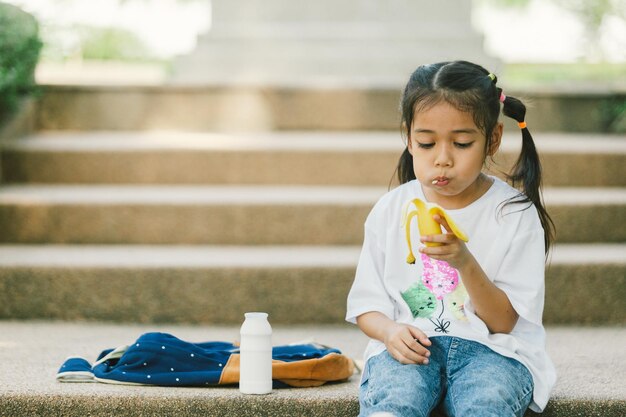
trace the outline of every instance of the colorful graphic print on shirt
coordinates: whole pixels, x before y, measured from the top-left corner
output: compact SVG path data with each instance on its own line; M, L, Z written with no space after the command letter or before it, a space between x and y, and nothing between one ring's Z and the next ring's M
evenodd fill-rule
M448 333L447 329L450 325L450 321L442 318L446 308L457 320L467 320L464 310L464 303L467 293L459 277L458 271L450 266L447 262L433 259L424 254L420 254L423 266L423 274L421 280L412 284L409 288L401 293L402 297L409 307L414 318L427 318L434 324L436 332ZM436 318L432 317L439 306L437 300L441 301L439 314Z

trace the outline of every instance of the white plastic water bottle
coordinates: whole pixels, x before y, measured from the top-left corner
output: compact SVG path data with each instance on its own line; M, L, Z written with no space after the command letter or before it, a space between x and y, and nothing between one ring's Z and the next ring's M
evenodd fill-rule
M245 314L245 320L241 327L240 334L240 378L239 387L241 393L248 394L269 394L272 390L272 340L271 342L272 329L267 319L268 314L260 312L250 312Z

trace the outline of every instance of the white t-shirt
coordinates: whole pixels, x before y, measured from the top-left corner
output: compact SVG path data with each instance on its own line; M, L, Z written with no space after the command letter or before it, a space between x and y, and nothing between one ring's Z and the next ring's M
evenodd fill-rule
M556 378L554 367L545 350L545 331L542 324L545 285L544 280L545 261L544 248L544 233L535 207L527 204L513 204L503 207L502 203L518 195L518 191L500 179L492 177L494 182L486 193L473 203L461 209L446 211L469 238L467 246L491 281L505 292L519 316L516 326L510 334L491 334L483 321L477 316L464 288L460 274L446 263L434 260L419 253L419 234L414 218L411 227L411 240L416 260L415 264L407 264L408 248L402 214L405 204L416 198L426 201L420 183L415 180L400 186L383 196L376 204L366 219L364 241L354 281L348 297L346 320L355 324L357 316L372 311L381 312L394 321L414 325L428 336L449 335L479 342L503 355L518 360L528 368L534 380L534 394L530 409L539 412L545 407ZM385 347L381 341L370 340L365 353L365 360L383 351Z

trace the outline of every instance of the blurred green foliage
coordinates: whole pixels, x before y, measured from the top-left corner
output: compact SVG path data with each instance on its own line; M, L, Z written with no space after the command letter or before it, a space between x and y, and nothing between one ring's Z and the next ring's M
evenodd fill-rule
M561 7L574 13L581 19L587 30L596 31L602 26L604 19L608 16L614 16L624 19L626 16L626 0L552 0Z
M81 31L80 54L82 59L103 60L124 60L129 61L146 59L150 57L150 51L136 34L126 29L111 27L106 28L88 27L84 27Z
M602 85L612 85L626 89L626 63L548 63L532 64L516 63L514 64L507 64L505 68L506 72L505 76L507 84L519 85L524 87L528 86L547 85L557 86L561 84L571 85L573 83L580 83Z
M578 15L583 21L587 27L599 27L606 16L612 15L617 16L622 18L626 17L626 0L549 0L557 5ZM533 0L483 0L489 3L500 6L509 7L525 7Z
M34 17L15 6L0 2L0 118L5 117L15 110L19 98L33 91L35 86L34 73L42 46L39 36L39 25Z
M45 41L41 54L44 61L87 60L145 61L150 62L156 60L153 53L137 33L127 29L113 26L105 27L92 26L79 24L67 25L60 25L47 22L42 25L42 37Z

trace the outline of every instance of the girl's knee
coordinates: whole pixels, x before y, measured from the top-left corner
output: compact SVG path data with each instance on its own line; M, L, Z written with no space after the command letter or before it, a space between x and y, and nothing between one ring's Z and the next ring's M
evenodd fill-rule
M478 356L460 372L449 386L445 403L450 415L463 416L522 416L532 400L534 386L531 374L525 366L516 360L502 356L494 352L487 352L487 354Z
M526 380L522 378L514 383L506 383L496 380L491 383L476 384L472 387L467 386L451 388L447 396L446 407L449 411L449 416L474 416L478 417L489 416L497 417L504 416L523 416L532 399L533 391L533 387L532 380Z
M449 416L476 417L500 417L505 416L518 417L522 417L530 404L532 397L532 390L521 396L519 396L509 390L500 387L496 389L487 389L478 395L466 396L462 398L456 398L451 406L447 407L449 411Z
M361 416L368 416L376 412L387 412L397 416L422 416L427 417L438 401L440 396L435 387L442 385L439 380L433 381L433 374L422 365L402 365L389 356L388 352L384 352L379 355L370 359L365 368L360 391Z

